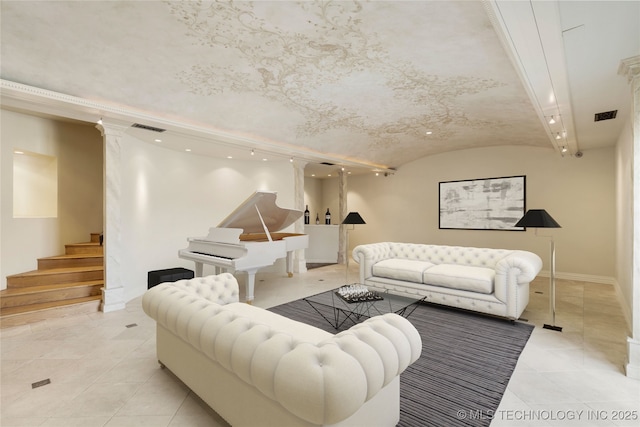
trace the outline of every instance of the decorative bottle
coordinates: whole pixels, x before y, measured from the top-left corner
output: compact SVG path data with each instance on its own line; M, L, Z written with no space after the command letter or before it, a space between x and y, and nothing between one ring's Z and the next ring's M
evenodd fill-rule
M326 225L330 225L331 223L331 215L328 207L326 214L325 215L325 223Z
M319 215L317 212L316 219L316 225L319 225L320 224Z
M306 225L310 224L310 213L308 209L308 205L306 205L306 208L304 212L304 224Z

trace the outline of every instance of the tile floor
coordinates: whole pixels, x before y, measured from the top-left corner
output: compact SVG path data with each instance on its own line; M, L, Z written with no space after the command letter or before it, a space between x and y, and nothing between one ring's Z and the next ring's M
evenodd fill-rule
M168 372L159 368L155 356L154 324L141 310L139 297L128 303L125 310L50 320L0 331L1 369L0 425L4 427L23 426L80 426L84 427L165 426L227 426L222 420ZM563 333L541 328L544 323L550 323L548 312L548 279L541 278L532 283L531 302L523 316L536 327L520 359L498 410L491 414L465 413L462 407L459 417L490 417L492 426L637 426L640 408L640 381L629 379L623 375L627 330L612 286L559 280L556 324L563 327ZM290 279L276 274L259 274L257 278L255 306L269 307L344 284L344 266L329 266L313 270ZM49 384L33 388L31 384L49 379ZM350 278L357 277L356 266L351 265Z

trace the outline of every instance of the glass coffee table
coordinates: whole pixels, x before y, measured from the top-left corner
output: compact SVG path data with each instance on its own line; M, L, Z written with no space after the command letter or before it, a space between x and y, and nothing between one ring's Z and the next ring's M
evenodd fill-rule
M402 296L386 292L371 292L360 300L357 296L350 298L350 294L340 291L347 288L360 285L347 285L349 286L326 291L303 299L334 328L339 329L348 319L355 324L374 316L389 313L396 313L406 318L410 316L420 303L426 300L426 297L418 297Z

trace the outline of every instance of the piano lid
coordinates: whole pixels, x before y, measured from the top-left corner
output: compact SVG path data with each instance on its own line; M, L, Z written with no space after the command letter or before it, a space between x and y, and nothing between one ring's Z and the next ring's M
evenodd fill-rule
M269 232L276 232L285 228L292 224L302 216L303 212L299 210L287 209L281 208L276 205L276 192L256 191L218 225L218 227L227 228L239 228L244 230L244 233L265 233L260 217L261 216ZM260 211L259 215L256 208Z

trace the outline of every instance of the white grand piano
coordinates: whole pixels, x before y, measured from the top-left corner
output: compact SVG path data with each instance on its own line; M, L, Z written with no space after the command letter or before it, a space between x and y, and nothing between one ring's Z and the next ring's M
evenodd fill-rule
M293 274L293 251L307 248L309 242L308 235L278 232L290 225L303 215L303 211L279 208L276 204L276 192L257 191L244 202L216 227L210 228L207 237L188 238L188 247L178 251L179 258L195 261L195 275L200 278L203 273L203 264L213 265L217 274L222 270L230 272L242 271L248 273L246 288L246 302L251 303L254 298L255 273L261 268L272 265L279 259L286 257L287 272L290 278Z

